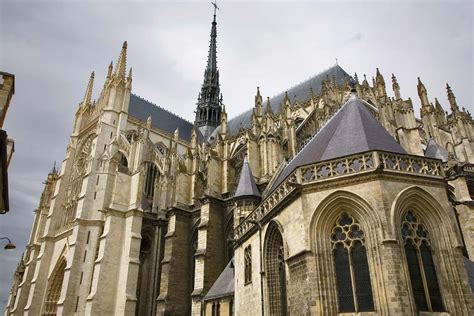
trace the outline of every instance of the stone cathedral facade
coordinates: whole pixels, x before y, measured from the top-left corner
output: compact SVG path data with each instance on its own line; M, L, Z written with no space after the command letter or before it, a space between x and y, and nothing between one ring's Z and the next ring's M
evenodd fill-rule
M48 173L26 250L15 273L5 315L355 315L473 315L474 302L468 274L474 254L474 127L471 114L457 104L453 90L447 85L448 114L437 99L431 99L424 84L418 78L418 92L421 105L420 115L415 115L413 100L403 98L395 76L391 78L394 97L387 96L386 81L378 69L371 83L365 78L361 81L336 65L281 94L264 100L258 87L252 108L233 119L228 119L222 97L216 58L217 23L214 16L207 64L193 124L133 94L131 69L126 69L127 45L125 41L115 66L110 65L98 99L93 101L94 72L90 77L84 98L77 107L75 122L62 166Z

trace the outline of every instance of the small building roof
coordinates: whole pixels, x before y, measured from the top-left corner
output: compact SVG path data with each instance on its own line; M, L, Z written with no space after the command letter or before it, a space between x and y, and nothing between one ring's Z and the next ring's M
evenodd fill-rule
M239 199L250 198L254 198L260 199L261 195L257 187L248 162L247 157L245 157L242 167L239 180L236 191L233 197Z
M368 109L366 103L354 94L308 143L288 164L282 171L272 187L273 191L279 184L297 168L301 166L322 161L368 151L377 150L405 154L406 152L377 120Z
M443 162L447 162L449 157L448 151L439 145L434 139L430 139L428 143L424 153L425 157L433 158L442 160Z
M214 283L208 292L204 297L203 300L209 300L222 297L230 296L234 296L234 258L232 258L227 265L218 278Z

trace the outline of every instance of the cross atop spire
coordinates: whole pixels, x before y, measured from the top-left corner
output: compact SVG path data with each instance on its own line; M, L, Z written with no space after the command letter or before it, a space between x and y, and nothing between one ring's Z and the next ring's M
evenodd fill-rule
M217 0L214 0L214 2L211 1L212 6L213 4L214 10L214 23L216 20L216 10L219 10L219 7L217 5Z

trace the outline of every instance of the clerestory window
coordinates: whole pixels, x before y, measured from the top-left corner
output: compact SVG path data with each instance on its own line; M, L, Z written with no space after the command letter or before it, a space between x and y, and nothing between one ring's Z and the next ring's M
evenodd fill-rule
M403 219L401 231L404 244L406 257L411 283L413 295L418 311L440 312L444 311L440 290L437 277L431 250L428 232L424 224L419 219L413 211L408 211Z
M336 275L336 281L339 305L339 312L355 312L374 311L374 303L367 257L364 234L359 225L349 213L343 213L337 220L332 232L331 237Z

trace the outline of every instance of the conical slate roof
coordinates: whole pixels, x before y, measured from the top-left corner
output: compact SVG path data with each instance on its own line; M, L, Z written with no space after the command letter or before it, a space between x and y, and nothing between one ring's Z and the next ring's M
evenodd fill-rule
M234 294L234 258L232 258L218 278L214 283L206 295L205 294L204 300L214 299L215 298L229 296Z
M247 157L245 157L242 167L240 176L237 188L234 197L239 199L248 198L260 198L261 195L257 187L253 176L248 162Z
M433 158L442 160L443 162L447 162L449 157L447 150L446 150L437 143L434 139L430 139L427 145L425 152L425 157Z
M406 152L374 117L369 111L363 101L354 95L353 95L314 137L310 141L289 163L282 171L273 185L272 190L278 186L286 177L298 167L309 164L367 151L378 150L397 153L406 154Z

